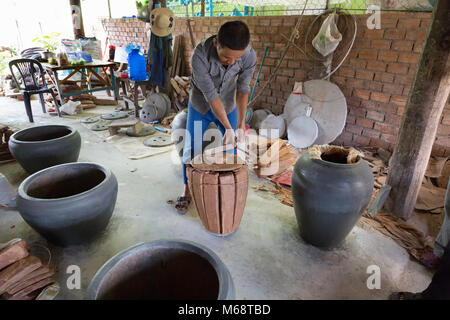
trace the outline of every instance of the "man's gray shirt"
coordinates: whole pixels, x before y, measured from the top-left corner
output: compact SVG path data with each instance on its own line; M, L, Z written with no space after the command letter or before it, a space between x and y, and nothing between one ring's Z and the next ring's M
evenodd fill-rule
M221 63L218 57L216 48L212 40L217 36L211 36L197 45L191 57L192 74L190 90L190 102L193 108L202 114L206 114L210 108L210 103L218 97L222 100L227 114L234 110L236 103L236 90L242 93L250 93L250 82L252 78L257 61L256 53L250 45L246 48L244 53L241 58L232 65L225 68Z

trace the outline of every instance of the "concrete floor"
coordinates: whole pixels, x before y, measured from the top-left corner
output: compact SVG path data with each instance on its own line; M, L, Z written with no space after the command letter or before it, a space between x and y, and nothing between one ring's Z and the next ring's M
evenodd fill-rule
M206 232L198 218L194 205L185 216L179 216L167 201L176 199L182 189L180 165L172 161L172 155L168 153L139 160L130 160L112 144L108 143L81 124L78 119L52 117L43 113L37 100L32 102L36 125L60 123L70 125L79 130L83 141L79 161L96 162L111 169L119 180L119 189L117 203L109 225L103 235L93 243L63 249L53 246L27 225L16 210L0 208L0 243L15 237L21 237L29 243L37 241L48 246L53 254L52 263L58 272L54 278L62 285L57 299L81 299L95 272L111 257L120 251L136 244L158 239L185 239L205 245L216 253L227 266L234 280L237 299L386 299L392 291L423 291L431 281L431 274L426 268L410 259L409 254L392 240L374 231L367 231L358 227L354 228L342 248L332 251L323 251L305 243L300 237L293 208L283 205L271 194L255 191L252 187L266 181L258 178L252 173L246 207L240 228L232 235L225 238L217 237ZM7 98L0 98L0 123L19 128L33 126L28 122L22 102ZM0 170L16 188L27 175L16 161L0 165ZM80 290L67 288L67 267L74 264L81 267L82 285ZM381 289L369 290L365 284L369 275L366 271L369 265L378 265L381 271ZM97 113L114 110L112 106L88 110Z

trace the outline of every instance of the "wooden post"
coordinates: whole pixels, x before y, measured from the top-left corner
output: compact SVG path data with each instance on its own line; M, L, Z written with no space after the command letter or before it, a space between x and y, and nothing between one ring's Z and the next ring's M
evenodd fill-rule
M70 0L70 2L72 18L73 27L75 39L83 38L85 37L84 30L82 15L81 6L81 1L79 0Z
M205 0L201 0L201 17L205 17Z
M406 220L412 215L428 162L430 157L441 115L450 93L450 0L437 0L434 9L432 23L428 30L428 36L421 56L400 129L396 146L391 160L387 182L392 188L385 205L386 210Z
M110 0L107 0L108 6L109 18L111 19L112 18L111 11L111 7Z

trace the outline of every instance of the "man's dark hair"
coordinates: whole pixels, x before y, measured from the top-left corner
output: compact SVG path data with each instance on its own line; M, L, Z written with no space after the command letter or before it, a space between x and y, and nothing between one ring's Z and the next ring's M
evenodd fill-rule
M218 34L218 42L221 47L227 47L233 50L244 50L248 46L250 39L250 34L248 26L244 22L240 21L231 21L227 22L220 27Z

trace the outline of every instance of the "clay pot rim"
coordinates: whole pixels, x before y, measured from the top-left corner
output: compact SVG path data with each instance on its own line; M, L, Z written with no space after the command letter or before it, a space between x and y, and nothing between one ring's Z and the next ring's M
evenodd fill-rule
M71 136L75 135L78 131L74 128L70 126L64 125L45 125L41 126L36 126L23 129L15 133L10 137L10 141L16 144L24 144L24 145L28 144L32 145L33 144L39 144L53 142L64 139L66 139ZM38 130L38 128L45 128L52 127L58 127L67 129L71 132L63 136L52 139L36 141L25 141L15 138L26 131Z
M18 195L25 200L28 200L44 202L53 202L61 200L68 200L81 197L97 189L106 184L109 178L112 174L111 170L100 165L95 163L89 162L72 162L53 166L48 168L43 169L34 173L25 179L20 185L18 189ZM31 196L27 193L29 185L39 176L46 173L48 171L66 166L79 166L93 167L101 171L105 174L105 178L99 183L94 187L90 189L83 192L72 195L67 197L53 198L49 199L43 198L36 198Z
M357 162L348 164L348 163L345 164L341 163L337 163L324 160L323 159L311 158L312 161L317 163L331 167L346 169L347 168L351 168L357 165L359 165L365 160L361 157L358 157L358 161Z
M101 286L101 282L114 267L124 259L143 248L163 248L184 250L195 254L207 260L214 269L218 278L219 286L217 300L221 300L226 299L228 291L232 291L234 296L234 284L230 273L228 269L221 259L210 249L198 243L186 240L174 238L176 239L162 239L146 242L142 242L121 251L110 258L99 268L91 280L85 294L85 299L90 300L95 300Z

